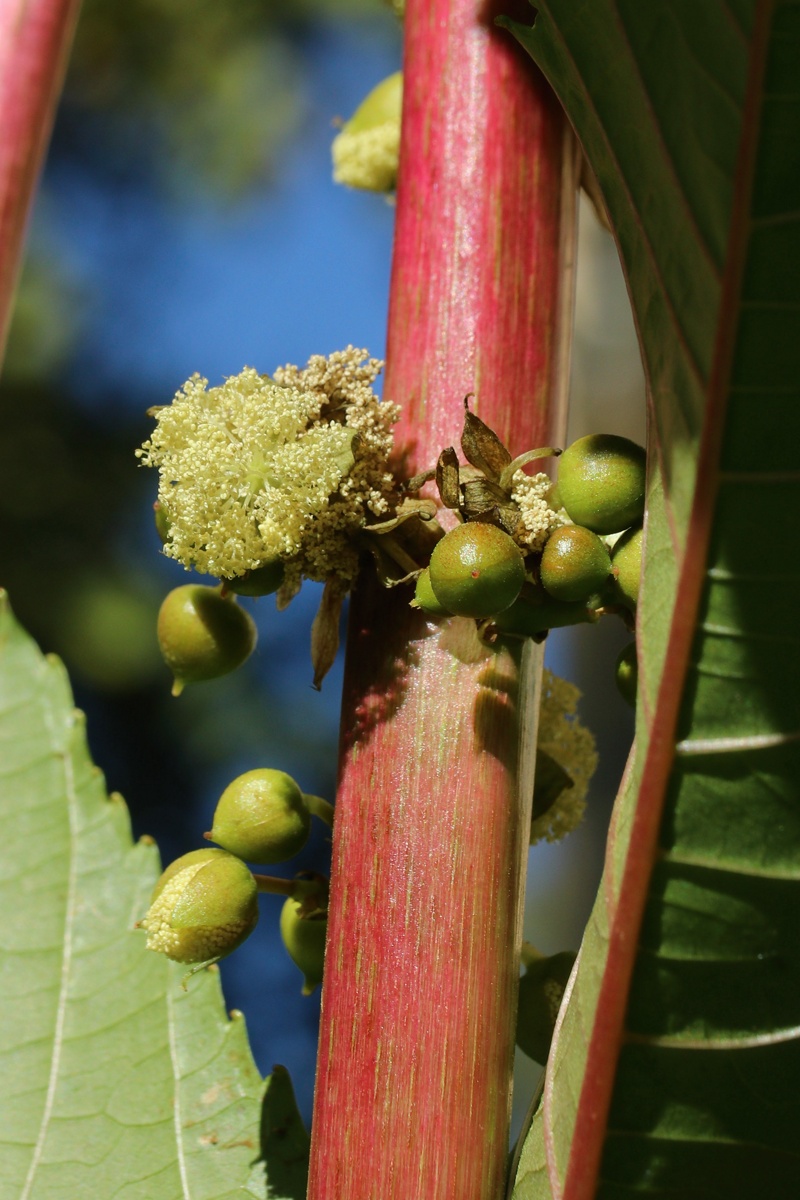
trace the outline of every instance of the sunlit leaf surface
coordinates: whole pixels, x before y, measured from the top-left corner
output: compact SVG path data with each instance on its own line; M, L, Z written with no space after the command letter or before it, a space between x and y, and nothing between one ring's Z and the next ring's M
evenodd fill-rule
M551 1059L545 1096L520 1162L514 1195L518 1199L659 1196L701 1197L800 1196L797 1081L800 1076L800 749L797 519L800 512L800 281L800 192L800 6L796 2L639 0L542 0L534 31L514 27L564 102L604 192L626 270L649 379L651 476L643 596L639 617L640 688L636 747L615 815L604 878L583 947L577 979Z
M186 969L146 950L144 934L133 927L145 912L160 865L153 844L132 844L126 807L120 796L107 797L102 774L89 757L82 714L75 711L65 671L57 660L45 658L14 620L3 594L0 615L0 826L4 843L0 860L0 1196L5 1200L114 1200L216 1200L236 1196L302 1200L308 1148L285 1071L277 1069L264 1085L252 1060L241 1014L225 1015L216 970L202 971L181 988Z

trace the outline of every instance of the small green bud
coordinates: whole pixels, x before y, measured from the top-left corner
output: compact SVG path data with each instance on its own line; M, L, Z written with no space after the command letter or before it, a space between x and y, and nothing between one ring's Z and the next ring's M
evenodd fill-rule
M458 526L446 534L435 546L430 559L430 581L435 597L446 610L457 615L481 619L493 616L510 607L518 597L525 579L525 569L522 554L513 539L501 529L484 522L472 521Z
M228 785L218 802L211 831L206 836L240 858L258 864L271 864L285 861L299 852L307 842L311 825L311 813L299 787L289 775L279 770L264 768L247 771Z
M426 567L417 578L413 606L429 614L437 616L447 616L452 615L437 599L430 582L430 570Z
M566 986L576 957L573 952L563 952L531 962L520 982L516 1037L517 1045L533 1060L543 1065L547 1062L554 1027Z
M171 520L168 512L166 506L157 501L153 505L155 525L162 544L166 544L170 540L171 532Z
M550 536L544 546L540 566L541 582L549 594L555 599L566 602L582 601L605 584L611 571L611 561L607 547L596 534L579 524L557 528Z
M638 666L635 642L631 642L619 654L615 668L615 678L618 689L622 696L631 706L635 707L638 682Z
M613 548L611 556L612 571L615 581L615 588L623 603L635 611L639 595L642 561L643 530L642 526L626 531Z
M560 500L572 520L596 533L608 534L620 531L642 520L645 500L645 477L646 457L644 449L629 439L615 435L595 434L578 439L567 448L558 460L558 489Z
M283 583L285 571L284 564L279 557L239 576L222 581L226 591L249 597L258 597L268 595L277 591Z
M335 181L354 188L379 192L391 192L395 189L398 167L402 97L402 72L398 72L381 81L364 99L350 120L346 122L332 144L333 176Z
M153 891L150 907L140 924L148 932L147 947L181 963L200 963L223 957L239 946L252 931L258 921L257 888L252 874L241 860L223 850L203 849L181 856L163 872Z
M159 611L157 630L159 644L163 658L175 677L172 693L179 696L185 684L213 679L231 672L244 662L255 647L257 635L255 626L250 616L234 602L221 596L217 588L195 584L177 587L167 595Z
M319 909L306 915L302 899L289 897L283 905L280 918L280 929L282 938L289 955L304 975L303 995L309 995L322 980L327 928L327 912Z

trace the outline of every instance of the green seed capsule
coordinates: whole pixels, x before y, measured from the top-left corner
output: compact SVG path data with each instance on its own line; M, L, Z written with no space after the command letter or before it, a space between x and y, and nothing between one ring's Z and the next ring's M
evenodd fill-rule
M239 859L223 850L203 849L182 856L167 867L156 884L148 911L140 924L148 932L147 947L181 963L199 963L223 957L239 946L252 931L258 920L257 887L251 872Z
M278 558L235 578L223 580L226 590L235 594L250 597L258 597L268 595L277 591L283 583L285 570L283 561Z
M554 1028L566 985L576 957L573 952L563 952L531 963L520 980L516 1041L525 1054L543 1066L547 1061Z
M264 768L249 771L238 777L225 789L216 807L212 829L208 837L228 851L247 861L259 864L271 864L285 861L299 852L307 842L311 825L311 814L299 787L289 775L279 770Z
M564 507L573 521L597 533L606 534L617 532L641 521L644 513L646 456L643 448L626 438L614 435L596 434L580 438L564 451L558 461L558 493Z
M243 663L255 647L257 634L251 617L233 601L222 597L216 588L193 584L175 588L165 599L159 612L157 628L158 639L163 658L175 677L172 694L179 695L185 684L213 679L231 672Z
M445 616L452 615L437 599L430 582L430 571L426 567L418 577L416 583L414 601L414 606L429 614L437 616Z
M636 528L626 531L614 546L611 556L612 570L615 581L615 587L621 601L633 610L638 602L640 584L642 560L643 532L641 527Z
M351 187L379 192L388 192L395 189L398 165L403 78L402 72L397 72L382 81L368 94L334 140L332 150L334 180Z
M449 613L480 619L490 617L508 608L517 599L525 579L524 561L519 548L508 534L494 526L474 520L459 526L447 533L435 546L430 559L430 582L436 599Z
M611 571L611 561L607 547L596 534L578 524L556 529L550 536L544 546L540 565L540 576L543 586L553 598L566 602L581 601L604 586Z
M638 665L635 642L632 642L619 653L615 669L615 678L618 689L622 696L631 706L635 707L638 681Z
M310 995L318 984L322 982L327 926L327 913L319 912L305 917L301 915L302 903L289 896L282 909L280 919L280 930L284 944L292 959L304 975L303 995Z
M596 609L591 602L561 602L548 598L543 594L532 599L522 594L509 608L493 617L493 621L500 633L518 637L535 636L545 633L549 630L580 623L595 623L599 618ZM589 597L592 602L595 598L599 601L599 597Z

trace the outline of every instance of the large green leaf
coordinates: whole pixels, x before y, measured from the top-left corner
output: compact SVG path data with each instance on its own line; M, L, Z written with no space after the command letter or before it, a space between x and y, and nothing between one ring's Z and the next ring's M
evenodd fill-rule
M800 1196L797 1081L800 1076L800 705L800 636L797 631L800 410L800 4L795 0L541 0L534 30L513 27L560 95L601 185L626 270L649 382L651 464L643 592L638 625L640 684L636 745L615 814L603 880L548 1071L544 1097L518 1171L515 1198L623 1196L746 1197L765 1187L772 1198Z
M0 1197L4 1200L112 1200L216 1200L236 1196L302 1198L307 1144L286 1072L279 1068L264 1084L253 1063L241 1014L225 1015L216 969L202 972L180 987L186 969L144 949L145 936L133 926L144 913L160 865L153 843L132 844L127 809L119 796L107 797L102 774L89 758L82 714L74 709L65 671L57 660L44 657L15 621L0 592L0 826L4 835L0 866Z

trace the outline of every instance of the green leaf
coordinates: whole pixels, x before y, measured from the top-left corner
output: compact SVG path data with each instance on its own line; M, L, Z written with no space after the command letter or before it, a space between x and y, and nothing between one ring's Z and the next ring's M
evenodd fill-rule
M43 657L13 617L0 592L0 806L4 845L0 877L0 1192L1 1200L75 1200L76 1196L136 1200L221 1200L235 1195L299 1200L305 1193L305 1134L291 1096L291 1086L281 1068L264 1085L253 1063L241 1014L225 1015L216 968L202 972L180 987L187 969L145 949L145 935L133 927L145 912L159 868L157 850L148 840L132 844L127 809L119 796L107 797L102 774L89 758L82 714L74 709L65 670L57 660Z
M603 191L626 270L649 382L651 462L643 587L637 631L640 665L636 744L615 812L604 877L581 952L576 981L551 1053L544 1103L530 1131L514 1194L517 1200L630 1196L749 1197L767 1185L771 1198L800 1196L796 1085L800 1072L800 822L796 782L800 774L800 637L797 630L800 409L800 222L797 181L800 177L800 5L794 0L650 0L540 1L535 29L513 27L549 78L568 111Z

